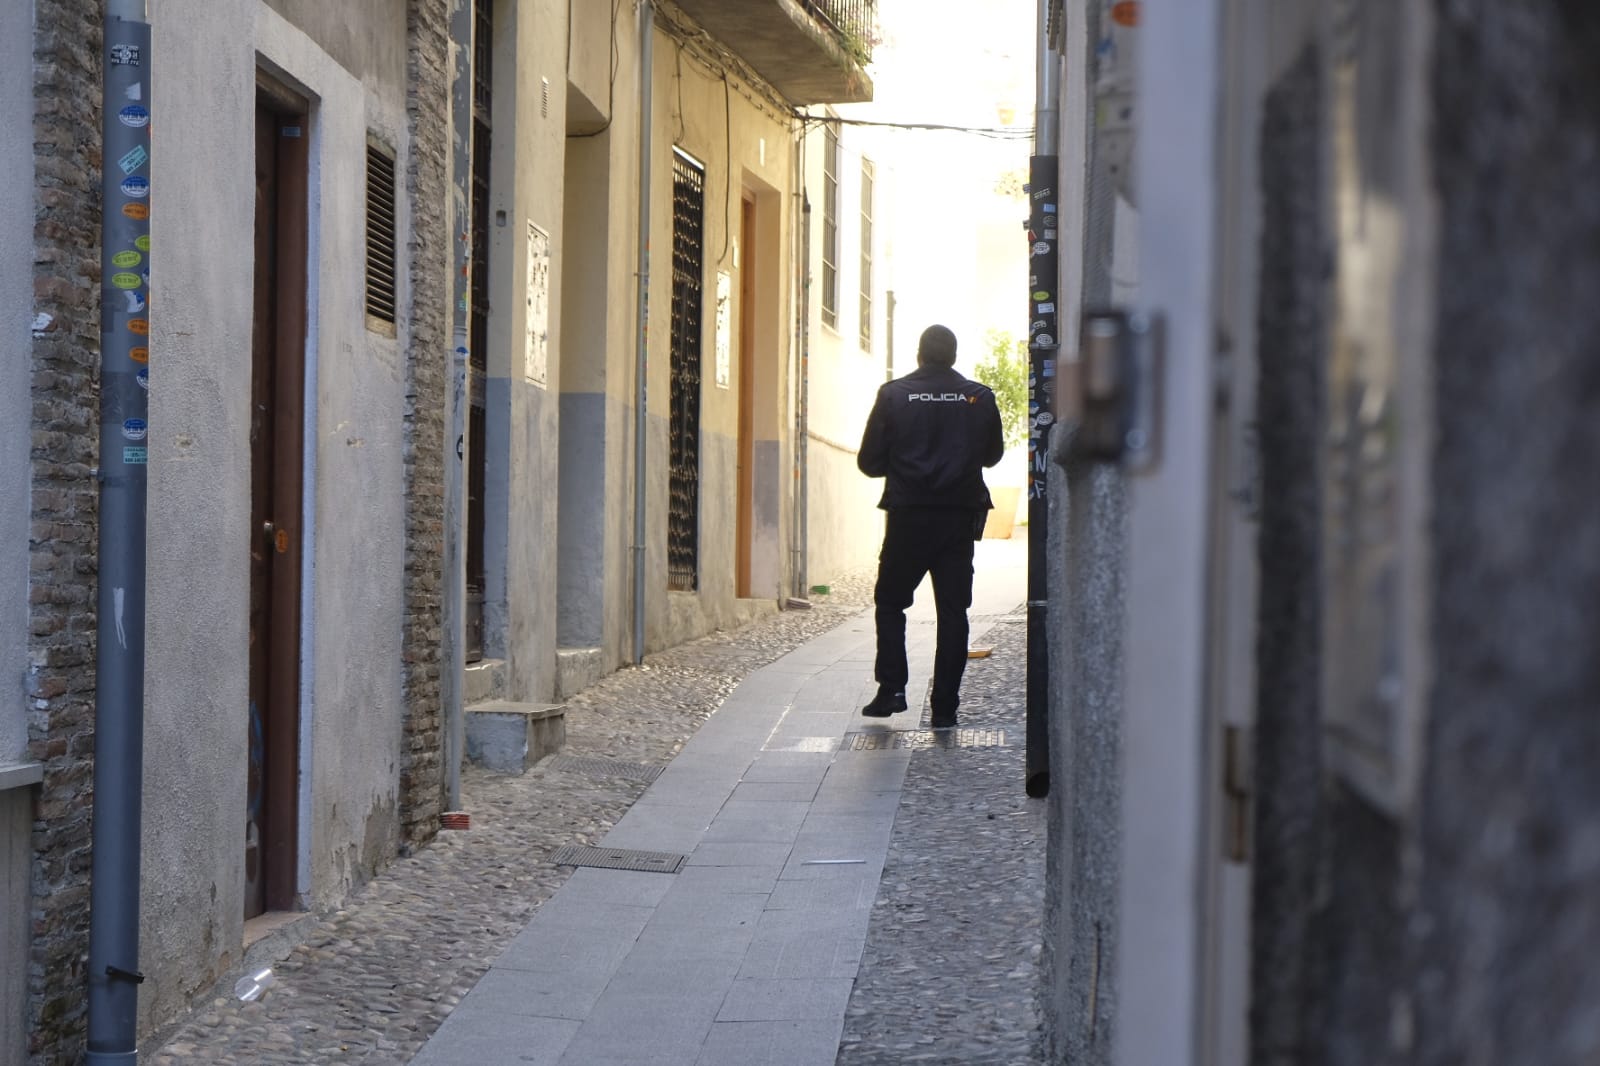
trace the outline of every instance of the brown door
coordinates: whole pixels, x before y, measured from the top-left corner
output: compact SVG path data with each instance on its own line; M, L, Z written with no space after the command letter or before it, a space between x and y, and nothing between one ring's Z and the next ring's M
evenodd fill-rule
M756 372L754 349L756 290L755 202L747 197L742 202L740 248L739 345L738 386L739 408L737 469L736 565L736 595L748 598L751 593L754 471L754 393Z
M307 133L304 108L278 92L264 89L258 95L256 114L256 177L251 441L252 503L249 536L251 566L249 696L249 762L245 848L245 917L294 908L298 767L303 395L305 371L307 216Z

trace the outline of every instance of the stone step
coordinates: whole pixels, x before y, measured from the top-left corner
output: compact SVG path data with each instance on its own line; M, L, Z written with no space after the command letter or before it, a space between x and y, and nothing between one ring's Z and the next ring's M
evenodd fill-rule
M607 673L603 649L598 647L559 647L557 651L557 685L559 698L569 698L599 681Z
M472 663L466 664L464 672L464 703L469 705L485 701L502 699L506 692L506 662L502 659L485 659Z
M545 756L560 751L565 741L564 704L537 704L492 700L467 705L464 709L467 756L474 762L494 772L520 775Z

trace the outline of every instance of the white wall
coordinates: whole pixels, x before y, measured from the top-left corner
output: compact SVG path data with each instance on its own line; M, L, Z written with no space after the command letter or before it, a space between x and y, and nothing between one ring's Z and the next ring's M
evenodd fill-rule
M0 95L19 104L0 113L0 150L8 161L8 179L0 183L0 229L13 253L0 258L0 501L0 635L0 766L23 760L26 749L25 677L27 666L29 507L30 498L32 267L31 256L21 252L32 247L34 190L32 108L24 104L33 97L31 4L6 4L0 11Z
M30 501L32 257L23 253L0 257L0 502L0 645L0 769L26 760L27 724L26 694ZM28 973L31 788L8 789L0 781L0 1062L22 1062L26 1051L26 987ZM18 104L0 113L0 151L8 161L8 180L0 183L0 233L14 253L32 246L34 178L32 121L31 4L0 4L0 96Z
M805 148L806 181L812 208L810 243L811 305L808 309L807 575L809 585L827 585L854 571L872 565L882 540L883 518L876 506L884 485L881 479L869 479L856 468L857 449L878 389L885 381L890 338L887 327L887 292L897 284L894 236L901 189L894 142L857 126L839 125L838 327L825 325L821 316L824 240L824 173L826 138L820 126L811 130ZM861 179L863 157L874 163L873 326L870 350L860 346ZM895 345L903 360L909 358L922 327L908 322L903 301L897 308Z
M369 127L400 149L399 172L405 169L403 86L366 85L280 16L255 0L153 0L151 12L165 64L153 73L152 107L162 130L154 153L148 629L142 963L153 978L140 999L146 1021L168 1017L238 957L241 939L247 748L251 360L255 90L258 62L312 98L306 460L306 558L303 593L300 894L312 905L339 900L393 850L402 712L400 669L404 483L400 447L403 395L400 355L407 343L367 333L362 309L365 145ZM404 232L399 234L400 278L406 278ZM374 40L398 27L373 24Z

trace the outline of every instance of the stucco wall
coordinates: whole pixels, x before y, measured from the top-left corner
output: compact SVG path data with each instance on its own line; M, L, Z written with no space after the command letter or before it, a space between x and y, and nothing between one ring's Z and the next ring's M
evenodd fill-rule
M773 447L778 437L792 435L791 310L792 147L787 121L734 71L727 86L692 50L684 53L678 78L677 40L658 27L655 39L651 235L652 256L649 403L651 434L647 524L648 550L647 646L666 647L769 610L778 595L787 592L792 499L787 450ZM676 145L705 164L704 297L702 348L699 587L695 594L666 591L667 480L667 407L670 394L670 332L672 223L672 151ZM729 388L715 383L716 272L730 272L737 301L732 326L737 331L741 270L758 270L757 377L754 443L757 455L755 493L757 504L778 519L753 553L752 601L741 604L735 595L738 405L738 336L731 337L733 358ZM746 257L738 247L742 189L757 192L762 240L756 254Z
M1121 858L1121 764L1128 488L1120 470L1078 459L1071 450L1073 424L1058 422L1050 447L1060 461L1050 465L1047 551L1051 794L1048 802L1050 833L1045 918L1046 954L1044 1002L1054 1061L1088 1065L1110 1063L1119 1018L1117 1007L1118 892ZM1095 76L1092 58L1097 4L1080 11L1073 4L1066 25L1059 183L1062 215L1062 363L1070 363L1077 350L1077 316L1080 309L1104 307L1128 295L1118 284L1136 278L1137 218L1119 204L1113 180L1097 156L1087 92Z
M254 106L257 57L317 99L309 124L311 196L302 651L299 893L310 906L337 902L394 853L400 724L400 636L404 550L401 351L406 342L368 333L361 312L366 137L369 130L406 155L403 81L377 94L269 7L251 0L222 0L197 11L173 0L155 0L151 17L166 28L169 62L152 90L168 150L156 154L153 183L168 211L153 211L153 241L161 249L152 319L150 571L142 964L154 976L140 1000L146 1023L168 1017L237 957L241 939L247 718L250 478L249 391L238 386L250 378L254 174ZM397 7L372 28L376 38L404 34L404 9ZM399 302L408 298L402 231ZM187 91L195 83L216 87L203 97Z
M261 0L313 40L333 61L370 88L388 91L404 84L407 66L407 39L403 5L395 0L341 0L336 5L320 0Z
M30 466L32 280L29 262L20 256L0 259L0 496L8 505L0 509L0 767L27 760L27 721L25 695L27 660ZM33 789L0 790L0 1042L0 1061L21 1061L25 1052L26 984L31 866L30 830ZM31 247L34 185L31 108L13 107L0 115L0 149L17 169L10 180L0 184L0 231L13 248ZM9 5L0 11L0 93L13 102L31 99L32 31L29 6Z
M488 473L485 498L486 654L507 659L509 698L546 702L555 695L557 631L557 507L562 283L567 4L544 0L531 4L496 3L490 204L490 304L487 404ZM548 310L544 382L530 381L528 367L529 224L548 235L550 269L545 296Z
M1257 398L1261 460L1258 609L1255 849L1252 926L1252 1039L1262 1066L1289 1066L1310 1061L1321 1032L1313 920L1318 885L1326 873L1318 843L1326 832L1318 698L1321 516L1317 456L1324 431L1322 375L1326 341L1321 265L1329 253L1322 225L1324 190L1320 174L1322 57L1316 42L1306 41L1298 57L1268 89L1262 112L1261 153L1262 226L1258 316L1259 373Z
M1600 646L1600 516L1593 492L1595 455L1600 454L1600 365L1594 354L1600 330L1600 201L1586 188L1600 154L1600 11L1592 5L1549 0L1512 7L1474 0L1427 5L1436 21L1430 67L1419 70L1434 98L1431 146L1439 200L1437 338L1432 350L1436 446L1431 452L1433 677L1418 824L1421 870L1416 919L1416 1040L1408 1061L1434 1066L1455 1062L1524 1062L1568 1066L1600 1060L1600 979L1591 960L1600 935L1599 777L1594 768L1600 745L1600 659L1576 650Z
M855 447L844 448L813 435L808 442L808 516L807 520L808 580L811 585L826 585L859 569L873 567L883 538L883 512L876 507L883 488L883 480L866 478L857 468Z
M811 127L804 146L805 178L811 205L807 262L810 275L807 346L808 368L806 535L808 585L826 584L853 570L873 567L883 536L883 518L876 505L884 487L881 479L867 479L856 467L856 453L878 389L886 381L889 350L886 289L896 284L890 245L894 238L898 191L895 168L881 146L856 126L835 126L841 145L838 227L839 308L838 328L824 324L821 315L824 239L824 172L825 136L821 124ZM874 328L872 349L862 349L859 336L860 253L862 237L860 205L861 155L877 156L875 180ZM895 345L902 375L914 366L916 339L928 323L907 318L897 310ZM871 115L876 104L848 109L852 115Z
M27 668L28 568L31 423L30 377L33 292L29 258L12 254L0 260L0 498L8 502L0 511L0 766L22 760L28 744L23 682ZM0 148L13 169L9 179L0 183L0 231L13 248L31 247L34 190L32 108L13 106L0 115ZM29 101L33 95L31 5L11 4L0 10L0 93L12 101Z

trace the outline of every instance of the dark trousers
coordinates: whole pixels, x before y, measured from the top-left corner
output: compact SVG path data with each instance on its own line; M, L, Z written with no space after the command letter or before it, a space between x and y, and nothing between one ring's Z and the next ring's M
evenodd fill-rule
M907 509L888 512L875 592L877 647L874 678L884 690L905 691L908 679L905 610L912 605L915 591L925 575L931 574L937 612L937 638L931 708L936 718L953 715L959 703L959 689L967 660L969 630L967 612L972 600L974 544L981 514L970 510Z

